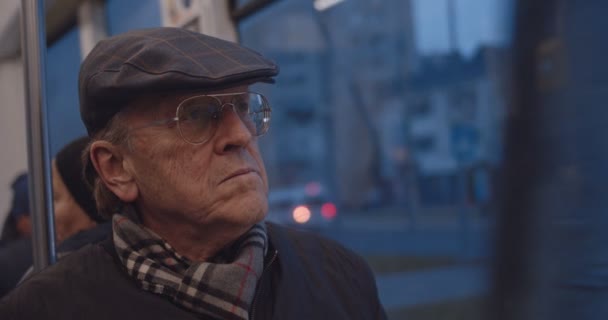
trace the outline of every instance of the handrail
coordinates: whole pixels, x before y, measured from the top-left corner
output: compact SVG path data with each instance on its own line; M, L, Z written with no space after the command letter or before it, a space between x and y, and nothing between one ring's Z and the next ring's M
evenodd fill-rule
M50 167L50 152L48 140L48 123L45 93L45 70L46 48L44 0L22 0L21 15L21 31L22 53L24 65L25 95L27 126L28 156L28 173L30 213L33 221L32 239L33 243L33 264L35 272L42 269L56 261L55 248L55 239Z

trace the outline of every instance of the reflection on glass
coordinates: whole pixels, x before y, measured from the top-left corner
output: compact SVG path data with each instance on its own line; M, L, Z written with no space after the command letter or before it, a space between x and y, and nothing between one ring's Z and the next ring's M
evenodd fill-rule
M508 28L504 26L509 16L511 2L507 0L454 1L354 0L336 1L323 10L315 9L315 1L284 0L272 5L266 10L241 22L239 28L242 43L276 60L282 69L275 86L253 88L266 95L273 107L273 123L268 133L260 142L271 184L269 220L315 231L337 240L366 258L375 272L382 301L392 319L473 318L481 314L480 306L488 290L487 265L491 241L489 233L496 210L493 184L502 160L502 130L506 106L505 97Z

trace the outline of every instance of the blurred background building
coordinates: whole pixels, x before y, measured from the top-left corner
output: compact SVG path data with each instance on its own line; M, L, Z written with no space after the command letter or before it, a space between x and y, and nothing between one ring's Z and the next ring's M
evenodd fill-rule
M460 171L467 170L466 185L472 185L470 197L489 197L488 185L477 182L489 178L499 161L501 146L500 130L503 113L502 81L495 61L503 61L505 54L501 48L479 47L473 57L466 57L457 51L431 55L420 55L415 46L413 14L411 2L402 0L380 1L351 0L343 3L337 8L319 12L306 1L285 1L277 4L273 11L274 18L257 17L240 25L241 38L244 43L274 58L283 68L276 85L268 93L275 106L272 132L262 143L267 163L274 170L270 180L273 186L281 187L318 181L331 187L342 206L353 208L386 205L412 206L454 204L458 202L462 182L457 178Z

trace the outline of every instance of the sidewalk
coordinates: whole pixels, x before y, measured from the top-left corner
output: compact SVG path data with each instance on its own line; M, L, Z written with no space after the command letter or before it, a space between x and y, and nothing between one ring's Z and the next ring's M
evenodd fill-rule
M486 293L488 289L489 281L488 271L486 267L478 266L457 266L441 268L425 271L389 274L377 276L377 283L380 299L386 310L408 307L425 304L431 304L449 300L453 300L482 295Z

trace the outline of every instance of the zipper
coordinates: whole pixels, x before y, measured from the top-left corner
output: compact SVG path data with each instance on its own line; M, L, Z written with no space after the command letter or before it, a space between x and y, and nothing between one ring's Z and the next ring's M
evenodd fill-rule
M261 292L262 288L261 284L260 286L258 286L254 295L252 306L250 313L250 320L254 320L255 318L255 314L257 298ZM278 250L275 250L273 255L272 257L268 263L264 268L260 276L260 281L262 280L263 276L267 270L273 263L276 259L278 255Z

